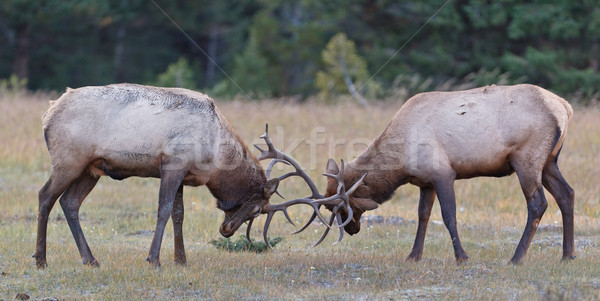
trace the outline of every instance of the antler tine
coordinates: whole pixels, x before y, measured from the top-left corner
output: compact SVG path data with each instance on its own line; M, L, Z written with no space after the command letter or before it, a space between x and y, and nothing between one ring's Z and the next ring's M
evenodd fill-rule
M333 224L334 220L338 220L338 222L341 220L341 216L338 211L337 215L332 214L331 219L330 217L329 227L326 229L321 237L313 246L314 247L318 246L326 237ZM338 240L331 245L334 245L340 242L343 238L343 230L341 227L339 228L340 234Z
M328 224L325 224L329 226L325 229L325 230L322 236L321 237L313 246L314 247L318 246L326 237L333 224L335 217L335 215L332 215Z
M265 223L263 231L263 237L264 241L271 250L272 248L268 239L268 228L269 226L275 211L272 211L268 213Z
M270 176L272 169L276 163L280 162L288 165L290 164L286 161L277 159L274 159L270 161L265 171L265 172L267 179L270 179ZM285 197L277 190L275 190L275 193L280 197L283 199L285 199Z
M319 206L323 204L316 201L330 200L334 198L329 197L331 198L316 200L309 198L301 198L288 201L284 203L279 204L269 205L268 213L269 212L283 211L287 215L287 207L298 204L305 204L311 206L314 210L313 214L315 214L323 223L327 225L327 223L322 215L319 210ZM291 221L288 216L288 220Z
M313 212L312 216L311 217L308 221L309 222L305 223L303 227L296 231L292 233L292 235L297 234L305 230L314 220L317 216L317 213Z
M273 160L269 163L268 172L267 178L269 178L272 169L275 164L280 162L286 164L290 165L294 167L295 171L286 174L278 178L281 180L291 176L298 176L302 178L307 184L311 190L311 194L310 198L323 198L323 195L320 194L314 183L296 160L280 151L275 148L268 134L268 122L265 126L265 133L259 137L264 140L267 145L268 149L266 151L257 145L254 146L262 153L256 158L260 161L266 159L273 159L276 161L274 163Z
M287 208L285 208L281 210L284 214L289 223L293 225L294 227L295 225L295 224L291 219L287 211Z
M340 234L338 240L331 245L334 245L338 243L343 239L343 235L344 231L342 227L344 226L340 225L339 224L338 230L339 228ZM341 214L337 211L335 217L336 215L336 219L338 223L338 224L342 221Z
M347 193L349 196L352 195L355 190L363 183L364 179L367 175L367 172L365 172L359 179L358 181L354 183L352 187L347 191Z
M338 228L341 228L345 226L352 220L353 216L353 210L351 206L346 206L346 204L344 203L340 203L334 207L332 211L332 215L336 215L340 213L339 211L341 208L345 208L348 212L347 211L348 218L344 221L342 221L341 216L338 220Z
M340 168L337 174L335 174L323 173L322 175L329 177L335 180L342 181L343 179L342 177L344 172L345 166L344 161L345 160L341 159L341 163Z
M327 223L324 218L319 211L320 204L314 202L314 200L309 198L301 198L288 201L284 203L279 204L269 205L267 211L266 209L267 217L263 230L263 234L265 241L269 246L267 234L273 215L278 211L282 211L287 219L291 224L295 226L288 213L287 208L292 205L299 204L306 204L311 206L314 211L313 215L307 224L303 226L301 230L294 233L294 234L298 233L307 228L308 225L313 221L315 217L318 217L327 227L331 227L330 223Z
M281 159L272 159L269 163L265 171L267 178L270 178L270 175L272 171L272 169L276 163L283 163L287 165L289 165L291 164L286 161Z
M255 242L251 239L250 234L251 227L253 222L254 218L251 218L249 221L246 231L246 238L250 243L254 243Z
M273 216L275 212L280 211L282 211L287 219L289 223L290 223L295 226L295 225L288 214L286 206L282 208L277 208L273 209L268 212L263 231L263 235L265 243L270 247L268 248L272 248L268 240L268 229L270 225Z
M338 225L341 220L342 220L341 215L338 211L334 213L333 212L328 225L328 226L321 237L313 246L314 247L318 246L326 237L333 224L334 220L338 220ZM340 233L337 241L332 244L333 245L334 245L340 242L343 238L343 233L344 231L342 227L346 224L343 224L338 227ZM349 214L351 220L352 213Z

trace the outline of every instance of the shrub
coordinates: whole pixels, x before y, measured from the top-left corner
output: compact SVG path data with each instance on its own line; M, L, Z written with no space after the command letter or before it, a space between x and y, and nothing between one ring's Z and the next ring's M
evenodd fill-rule
M194 79L194 72L189 63L185 58L180 58L177 62L173 63L168 66L166 71L158 75L156 80L153 85L165 87L177 87L189 89L197 89L196 83Z
M216 240L211 240L210 243L220 250L225 250L231 252L249 252L262 253L270 250L265 242L250 242L243 236L239 236L237 240L233 241L229 238L220 238ZM269 240L270 245L274 247L277 244L282 241L283 241L283 237L277 237Z

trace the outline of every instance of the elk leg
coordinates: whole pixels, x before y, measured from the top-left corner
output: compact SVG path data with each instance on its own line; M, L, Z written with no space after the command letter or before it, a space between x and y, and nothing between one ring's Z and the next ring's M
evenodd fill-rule
M526 255L528 248L537 229L539 223L548 205L543 190L542 185L538 179L542 177L537 176L531 172L537 170L529 166L523 169L515 168L524 194L527 202L528 215L525 229L513 256L510 262L514 264L518 264L522 258Z
M183 171L177 170L163 170L161 174L161 181L159 195L158 217L154 235L147 260L154 266L159 267L160 263L159 259L160 253L160 249L165 227L168 220L172 212L175 196L181 184L185 174Z
M444 180L434 183L434 188L439 200L441 208L443 220L448 230L452 240L455 256L458 263L462 263L467 261L469 257L462 247L459 237L456 225L456 205L453 179L448 180Z
M186 259L183 236L182 229L182 225L184 218L183 190L183 185L180 185L175 196L174 201L171 217L173 223L174 233L174 257L175 263L180 264L186 264Z
M37 221L37 230L36 249L33 256L36 260L36 268L44 268L47 266L46 255L47 226L49 214L55 204L57 199L67 188L74 179L76 177L69 177L68 174L62 174L55 169L54 169L49 179L39 192L38 196L39 202Z
M542 181L543 185L555 199L561 211L563 222L563 259L575 259L574 240L574 217L573 213L574 209L574 191L562 176L555 160L551 160L545 167L542 174Z
M436 196L435 191L432 187L422 187L420 190L420 197L418 210L418 214L419 220L417 232L412 250L406 259L408 261L410 260L419 261L422 257L424 241L429 218L431 213L432 207Z
M83 201L95 186L99 179L99 178L92 176L88 171L84 171L81 176L74 181L65 192L60 199L60 203L73 236L84 265L88 265L96 267L99 267L99 262L94 258L85 238L79 221L79 209Z

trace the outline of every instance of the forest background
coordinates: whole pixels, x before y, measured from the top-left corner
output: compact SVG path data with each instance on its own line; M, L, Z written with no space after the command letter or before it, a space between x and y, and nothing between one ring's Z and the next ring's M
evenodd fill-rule
M539 0L528 1L442 0L407 1L389 0L286 0L178 1L150 0L5 0L0 2L0 77L3 87L22 86L32 90L54 90L62 92L65 88L123 82L185 87L200 90L214 97L271 98L290 96L300 101L316 95L327 100L350 93L349 84L368 99L404 99L418 92L433 90L448 90L490 84L532 83L547 88L573 101L590 102L598 98L600 87L599 61L600 57L600 7L597 1Z

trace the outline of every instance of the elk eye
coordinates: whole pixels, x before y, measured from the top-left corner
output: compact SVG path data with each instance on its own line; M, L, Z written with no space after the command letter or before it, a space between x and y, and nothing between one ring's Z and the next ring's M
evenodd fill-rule
M261 212L261 207L259 206L255 206L254 210L252 211L251 215L258 216Z

